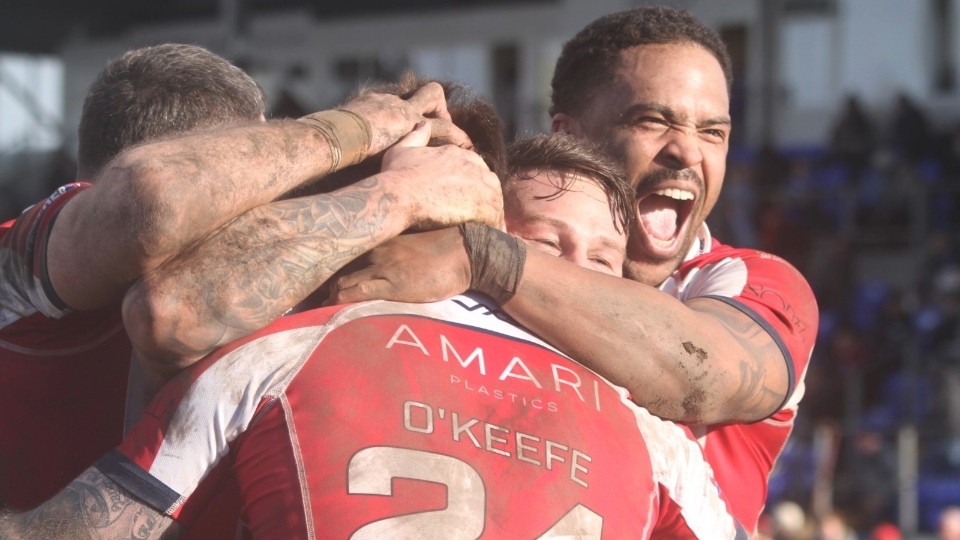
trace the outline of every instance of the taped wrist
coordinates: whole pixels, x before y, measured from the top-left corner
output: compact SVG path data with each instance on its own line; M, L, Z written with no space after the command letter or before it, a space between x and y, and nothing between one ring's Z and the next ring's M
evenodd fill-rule
M372 131L369 122L360 115L346 110L338 109L315 113L298 119L297 121L312 127L321 133L327 140L330 146L332 166L330 172L334 172L363 161L372 143Z
M465 223L460 226L471 267L471 289L491 296L497 303L502 305L513 297L518 287L524 269L526 256L526 244L519 239L489 226L478 223Z

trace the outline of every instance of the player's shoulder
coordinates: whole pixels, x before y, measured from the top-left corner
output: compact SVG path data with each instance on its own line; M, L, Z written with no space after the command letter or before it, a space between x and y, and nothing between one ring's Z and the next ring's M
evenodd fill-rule
M681 272L702 268L719 264L725 261L735 261L743 263L749 271L756 274L773 272L793 275L797 278L805 281L801 274L791 263L776 255L752 248L742 248L724 244L715 239L711 239L711 244L710 248L697 256L685 261L681 267Z
M668 280L686 285L696 284L700 287L722 285L727 294L713 293L733 297L751 289L774 288L787 291L792 297L805 301L815 302L812 290L803 275L790 263L781 257L752 248L740 248L723 244L712 238L711 248L698 255L686 260Z

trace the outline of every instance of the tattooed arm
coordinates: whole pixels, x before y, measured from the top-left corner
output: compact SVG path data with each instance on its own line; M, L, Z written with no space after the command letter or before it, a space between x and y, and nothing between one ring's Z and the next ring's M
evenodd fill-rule
M73 309L91 309L119 302L130 282L202 239L238 215L328 174L335 160L328 142L317 130L296 121L276 121L214 129L137 147L122 153L99 174L94 187L83 192L65 206L53 226L47 250L47 264L51 283L58 296ZM406 101L395 96L368 94L343 106L368 120L373 133L368 156L383 151L427 117L445 137L466 145L470 140L450 124L442 89L436 84L426 85Z
M516 295L502 306L509 315L557 348L630 392L634 401L658 416L691 424L739 423L760 420L779 410L789 390L789 362L771 334L744 312L715 298L696 298L683 302L648 285L591 271L530 248ZM365 256L369 266L339 278L331 287L331 298L338 303L380 299L414 302L446 297L465 291L470 285L470 266L459 231L451 229L401 237ZM812 328L808 347L812 347L816 318L816 302L801 276L794 271L783 277L796 292L800 317ZM413 242L433 246L428 250L418 250ZM417 257L404 256L416 249ZM406 244L400 251L394 244Z
M506 312L559 349L631 392L633 400L663 418L698 425L753 422L767 418L781 408L801 376L816 334L816 301L802 276L784 261L755 253L742 259L743 269L726 274L718 267L705 266L686 287L708 291L682 301L649 285L590 272L535 250L530 250L518 293L503 306ZM799 315L778 295L779 301L758 298L742 280L766 280L791 299ZM731 299L724 291L735 290L740 300ZM811 336L804 337L805 324L810 326Z
M411 227L434 227L476 220L494 224L501 220L502 204L499 182L477 154L452 146L426 147L431 132L427 125L420 127L386 153L382 173L332 193L271 203L241 215L205 242L146 275L130 289L123 303L126 327L143 360L145 368L153 378L161 381L219 346L264 327L313 292L336 271L361 254Z
M21 513L0 513L0 540L162 540L173 540L182 534L182 528L171 519L138 501L92 466L82 474L55 497L33 511Z

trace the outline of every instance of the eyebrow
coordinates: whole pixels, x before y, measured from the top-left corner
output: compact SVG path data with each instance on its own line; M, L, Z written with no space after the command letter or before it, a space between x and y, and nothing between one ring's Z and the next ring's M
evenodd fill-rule
M638 103L629 107L621 114L621 118L628 118L640 112L657 112L670 122L677 122L679 118L675 111L665 105L657 103ZM697 127L709 127L723 125L728 126L732 124L731 119L728 115L722 115L706 119L697 123Z
M525 219L525 221L546 223L554 226L560 229L569 229L573 228L569 223L559 219L539 214L535 214ZM625 253L626 249L625 244L622 246L610 238L605 236L601 236L597 238L599 243L620 253Z

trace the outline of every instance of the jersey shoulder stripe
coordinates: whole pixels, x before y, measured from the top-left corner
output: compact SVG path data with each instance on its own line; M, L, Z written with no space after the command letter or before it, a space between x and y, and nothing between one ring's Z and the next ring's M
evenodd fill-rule
M705 460L701 446L678 425L654 416L647 410L630 402L627 391L611 384L620 393L623 404L633 411L639 429L647 446L653 468L654 480L665 488L672 501L679 507L688 527L699 538L710 538L718 531L734 530L738 525L729 512L728 506L714 480L713 470Z
M40 312L49 317L60 318L70 310L67 305L57 296L50 283L47 271L46 249L49 236L60 210L74 197L92 186L86 183L73 183L60 187L44 202L27 209L15 220L0 227L0 329L22 318Z

